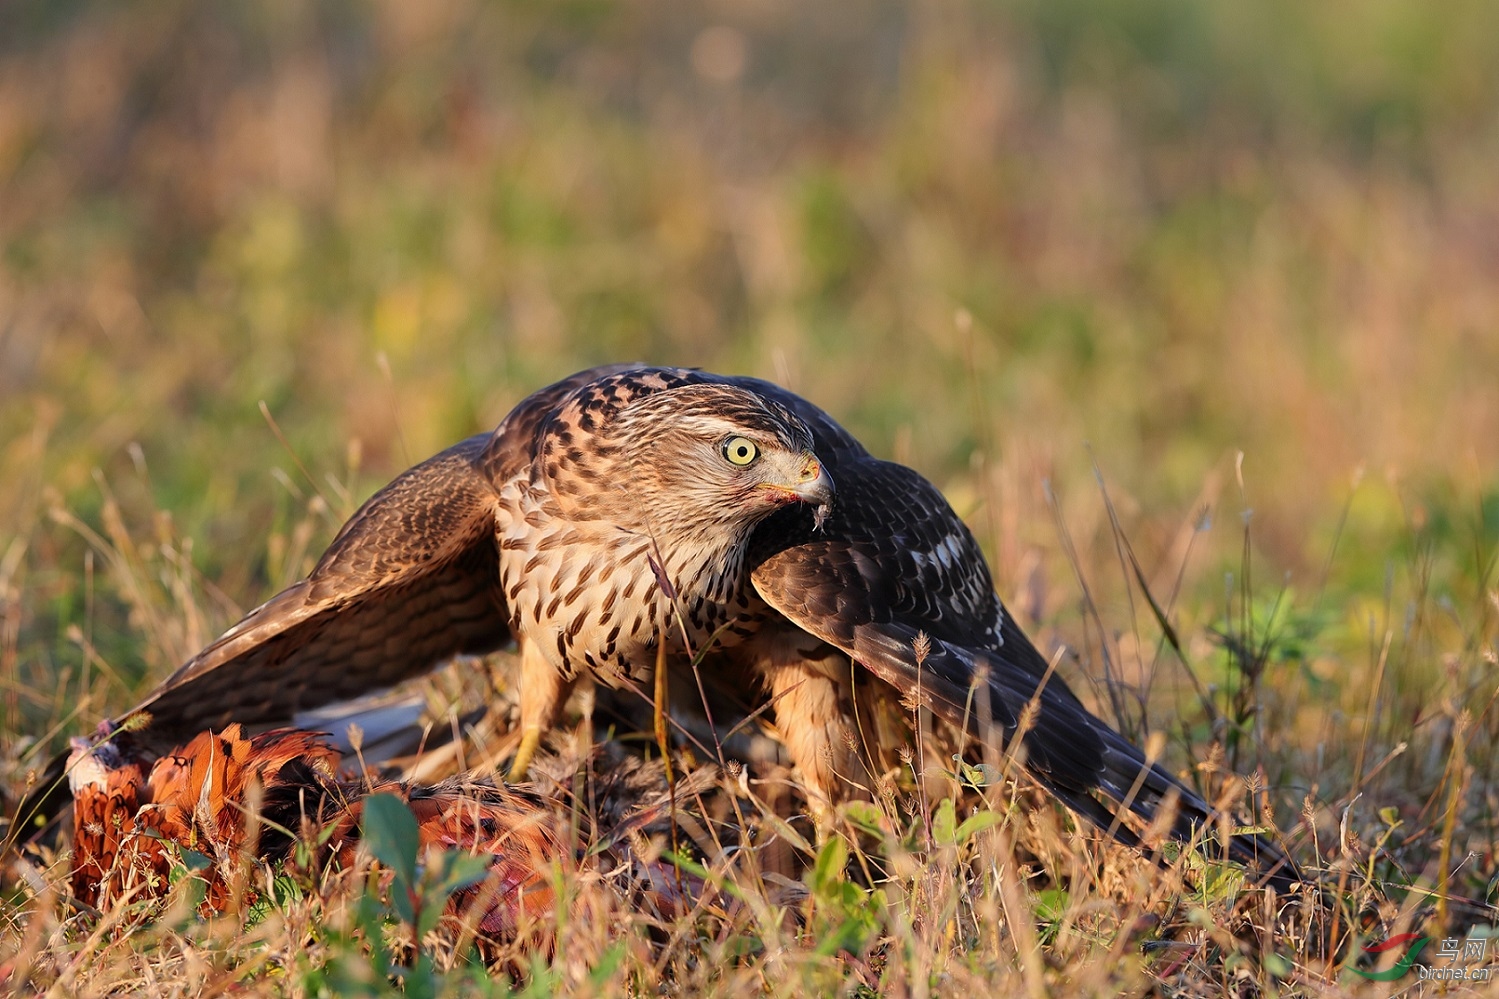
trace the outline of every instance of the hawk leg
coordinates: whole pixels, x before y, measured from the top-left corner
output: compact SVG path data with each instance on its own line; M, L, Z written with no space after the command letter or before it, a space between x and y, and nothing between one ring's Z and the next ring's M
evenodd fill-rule
M809 807L821 838L832 828L835 803L868 790L870 778L855 749L853 693L849 660L840 651L817 642L801 631L771 626L753 642L754 668L762 676L771 696L778 732L807 790Z
M961 754L968 745L966 734L934 717L928 708L920 707L914 712L905 705L894 687L874 679L866 670L855 677L855 701L858 713L856 720L861 745L870 770L878 775L871 790L878 794L894 791L899 773L907 770L929 800L935 801L952 794L953 784L946 770L954 753Z
M518 689L522 738L506 779L514 783L526 779L527 770L539 747L543 735L554 725L577 681L577 677L565 678L543 655L535 641L528 638L520 642L520 672Z

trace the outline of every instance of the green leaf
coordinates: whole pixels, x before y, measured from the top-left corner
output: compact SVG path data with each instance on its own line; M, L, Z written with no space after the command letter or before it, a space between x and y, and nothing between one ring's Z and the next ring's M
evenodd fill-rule
M304 896L303 889L297 878L282 871L274 876L270 892L257 892L247 914L246 921L247 925L257 925L274 909L283 909L292 902L301 900Z
M414 926L417 941L421 939L435 928L446 911L444 904L440 902L433 904L429 898L424 896L420 907L415 910L414 919L408 919Z
M428 872L429 884L423 893L425 897L443 903L454 892L481 882L488 876L491 868L491 858L486 855L473 854L457 849L450 849L442 852L437 862Z
M184 847L181 850L181 859L184 867L191 872L199 872L209 869L212 865L212 859L199 851Z
M764 815L763 820L770 830L783 839L796 850L809 855L815 852L813 846L790 824L772 813Z
M1054 943L1070 903L1070 896L1067 890L1052 888L1036 892L1034 896L1034 913L1042 929L1040 937L1043 943L1049 945Z
M374 794L365 799L363 813L363 839L375 859L394 872L398 886L408 892L414 889L417 877L417 865L419 841L417 821L405 802L390 794Z
M603 994L611 989L605 988L613 983L616 971L622 962L626 952L626 941L622 939L612 944L606 949L589 975L589 980L592 987L590 991L594 994Z
M391 907L401 920L411 926L416 927L418 923L419 915L417 902L418 898L414 890L405 888L397 882L392 884L390 892L390 899Z
M822 956L830 956L841 951L857 954L863 953L869 941L878 935L887 900L882 893L868 891L845 880L831 887L822 895L824 906L812 927L819 941L814 953Z
M808 877L808 885L814 894L826 894L830 888L842 883L848 858L847 846L841 837L833 836L824 844Z
M415 894L419 904L419 913L415 923L418 939L435 928L445 911L448 898L456 891L484 880L490 869L490 858L456 849L449 849L441 852L426 870Z
M939 804L933 817L932 824L933 837L936 844L940 846L950 846L957 843L955 806L952 798L944 798Z
M1004 815L987 809L979 811L965 819L958 827L955 832L955 841L959 844L966 843L974 836L981 832L999 825L1004 821Z
M843 816L858 829L875 836L884 836L888 834L887 819L879 807L868 801L853 800L843 804Z
M1283 979L1290 978L1295 970L1295 965L1292 960L1277 952L1269 951L1262 954L1262 961L1266 970L1276 977Z
M401 976L405 995L411 999L435 999L439 990L439 981L431 954L424 950L419 952L413 964Z
M864 920L856 918L841 920L832 930L823 936L814 952L817 956L826 957L844 951L855 954L861 952L863 941L867 938L869 928Z
M1201 863L1201 873L1199 877L1199 895L1206 902L1230 902L1243 891L1246 881L1245 870L1237 864L1203 859Z
M1037 917L1046 922L1058 921L1062 919L1070 903L1070 893L1065 889L1051 888L1035 892L1035 912Z
M296 877L282 872L276 876L273 881L274 900L276 905L283 907L297 901L301 901L305 896L302 885Z

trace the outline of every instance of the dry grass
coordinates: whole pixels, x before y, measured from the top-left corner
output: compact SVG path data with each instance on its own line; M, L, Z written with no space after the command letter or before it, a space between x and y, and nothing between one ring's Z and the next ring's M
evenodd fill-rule
M1352 8L1150 0L867 8L843 17L774 4L503 7L455 1L243 10L226 4L13 4L0 55L0 730L10 788L61 739L122 708L251 605L302 574L357 502L406 465L496 421L525 391L586 364L631 357L774 377L829 409L875 451L912 464L941 485L989 551L1004 597L1081 693L1131 734L1164 733L1167 764L1216 791L1225 772L1262 776L1252 806L1340 890L1326 912L1267 913L1253 895L1195 889L1098 839L1026 792L958 803L1002 815L1001 824L957 846L933 839L934 800L898 801L851 838L845 876L824 878L784 832L795 794L774 772L745 812L747 850L699 853L727 884L712 911L654 928L584 881L554 957L514 955L521 987L540 992L1208 993L1389 994L1307 939L1377 911L1381 933L1491 925L1489 911L1453 904L1416 926L1430 889L1487 902L1495 876L1499 497L1499 283L1495 15L1488 5L1385 0ZM61 868L42 864L34 881L8 880L0 952L13 987L68 994L356 993L373 966L343 899L306 894L250 925L168 912L70 913ZM449 993L508 987L439 941L426 941ZM446 678L436 699L480 696L470 682Z

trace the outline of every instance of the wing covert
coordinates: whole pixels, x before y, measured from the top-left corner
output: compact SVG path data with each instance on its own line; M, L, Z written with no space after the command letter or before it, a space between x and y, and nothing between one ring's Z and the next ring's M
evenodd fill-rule
M935 637L970 646L988 647L999 644L1004 614L977 541L934 486L912 469L864 455L826 461L837 493L831 511L819 529L813 511L803 506L785 508L762 523L752 536L748 558L754 584L768 600L805 605L800 612L826 619L823 625L846 633L851 626L902 621Z

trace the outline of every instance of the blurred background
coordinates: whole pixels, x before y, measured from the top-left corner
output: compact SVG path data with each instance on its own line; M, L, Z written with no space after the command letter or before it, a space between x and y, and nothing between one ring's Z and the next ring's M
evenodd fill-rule
M1210 690L1272 685L1276 740L1327 763L1359 740L1429 738L1437 757L1408 763L1413 787L1440 770L1450 724L1466 707L1491 741L1499 438L1499 6L1485 1L1023 0L802 4L784 0L689 2L106 2L5 0L0 15L0 655L5 733L36 736L89 728L277 588L302 575L353 507L402 468L498 421L525 393L585 365L631 358L771 377L819 403L879 453L911 464L943 487L993 558L1001 592L1037 632L1079 650L1068 676L1186 688L1141 597L1147 586L1179 630L1188 662ZM1183 719L1223 720L1178 697Z

